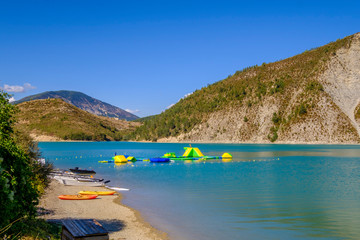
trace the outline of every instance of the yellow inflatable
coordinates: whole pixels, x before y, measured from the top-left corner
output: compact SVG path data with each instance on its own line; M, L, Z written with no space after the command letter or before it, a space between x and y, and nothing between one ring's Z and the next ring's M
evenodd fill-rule
M128 161L125 157L124 155L118 155L114 157L114 163L127 163Z
M130 156L126 159L129 161L137 161L137 159L135 157L131 156Z
M228 153L224 153L222 156L223 159L232 159L232 155Z

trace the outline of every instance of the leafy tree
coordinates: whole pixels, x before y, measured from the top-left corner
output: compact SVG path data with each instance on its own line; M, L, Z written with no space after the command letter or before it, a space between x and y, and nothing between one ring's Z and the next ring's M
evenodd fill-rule
M7 93L0 91L0 204L0 236L6 234L10 234L14 232L21 232L24 225L20 219L26 218L30 219L34 217L36 213L36 206L38 202L38 198L40 193L40 188L46 185L46 180L47 171L50 167L43 167L34 160L38 156L37 147L33 144L26 144L25 138L19 133L14 132L13 126L15 122L13 116L17 111L16 107L10 104L8 100L9 96ZM12 226L14 222L17 222Z

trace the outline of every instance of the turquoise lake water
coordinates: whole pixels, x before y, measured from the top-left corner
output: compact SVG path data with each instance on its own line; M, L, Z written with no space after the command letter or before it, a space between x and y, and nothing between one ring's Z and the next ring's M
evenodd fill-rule
M194 161L157 164L146 162L138 162L119 165L98 163L99 160L110 160L114 153L132 155L136 157L156 157L168 152L174 152L178 155L182 155L187 144L108 142L63 142L55 143L41 142L39 146L45 158L54 163L55 167L66 169L74 167L93 169L97 172L96 176L111 179L111 185L130 188L130 192L123 192L124 203L140 211L145 219L155 227L168 233L171 239L179 240L184 239L269 239L360 239L360 145L289 145L235 144L191 144L198 148L206 155L216 156L229 151L233 156L233 160L229 162L218 160L209 160L205 162Z

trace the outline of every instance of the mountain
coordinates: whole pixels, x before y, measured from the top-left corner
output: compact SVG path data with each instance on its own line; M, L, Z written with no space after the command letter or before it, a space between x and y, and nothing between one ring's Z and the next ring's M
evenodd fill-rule
M39 99L57 98L62 99L66 102L72 104L77 107L88 112L101 116L111 117L115 117L121 119L130 120L134 120L138 118L137 116L117 107L114 106L91 97L83 93L74 91L67 91L64 90L60 91L49 91L34 95L29 96L21 99L13 103L17 104L28 101Z
M239 143L243 142L256 143L272 142L285 143L360 143L360 32L315 49L309 50L290 58L272 63L264 63L260 66L249 67L237 72L225 79L196 91L161 114L146 120L130 137L135 140L143 140L169 142L218 142Z
M16 116L17 122L15 126L17 130L28 132L35 140L40 141L74 140L90 140L99 141L124 140L123 136L132 131L142 123L128 122L128 121L94 115L78 108L71 104L67 103L61 99L51 99L34 100L17 104L19 111Z

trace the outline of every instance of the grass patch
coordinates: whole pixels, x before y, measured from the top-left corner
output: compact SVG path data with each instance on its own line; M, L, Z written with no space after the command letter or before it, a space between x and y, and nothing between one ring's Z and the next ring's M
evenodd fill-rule
M0 230L0 239L46 239L51 239L55 240L60 239L61 233L61 224L54 223L48 222L43 219L37 218L26 218L22 219L19 219L19 221L16 221Z

